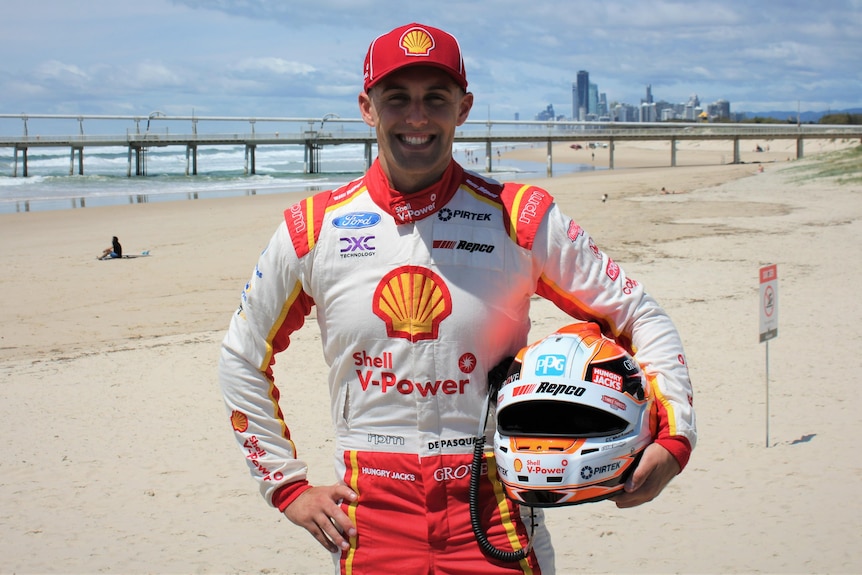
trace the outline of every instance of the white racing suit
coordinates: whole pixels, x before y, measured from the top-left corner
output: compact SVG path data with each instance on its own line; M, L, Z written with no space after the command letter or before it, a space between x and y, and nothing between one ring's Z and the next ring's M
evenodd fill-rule
M275 355L288 347L291 335L315 306L329 378L337 476L359 494L356 502L342 506L359 531L337 563L342 572L552 573L554 552L540 519L531 554L518 564L485 558L472 533L468 508L469 465L487 394L487 372L505 357L514 355L528 342L530 298L535 294L548 299L573 318L594 321L635 355L653 382L659 407L660 441L684 467L696 438L689 377L678 332L658 304L599 249L587 233L560 211L547 191L529 185L501 184L465 170L453 160L441 181L425 191L405 196L391 189L377 161L365 176L339 189L314 195L290 207L256 266L225 337L219 367L220 381L235 435L266 500L282 511L308 487L305 463L298 459L279 405L280 393L271 375ZM524 547L529 532L513 503L506 500L489 453L479 493L482 522L494 546L511 551ZM310 390L306 381L283 384L291 401Z

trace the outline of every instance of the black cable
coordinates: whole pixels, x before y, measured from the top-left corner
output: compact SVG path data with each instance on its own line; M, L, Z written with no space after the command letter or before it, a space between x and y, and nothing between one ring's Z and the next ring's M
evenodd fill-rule
M481 525L478 509L479 483L479 478L481 474L481 463L484 450L485 438L481 437L476 439L474 451L469 489L470 517L474 534L483 552L491 558L508 562L517 562L526 558L530 550L526 548L511 552L498 549L488 540L487 535Z

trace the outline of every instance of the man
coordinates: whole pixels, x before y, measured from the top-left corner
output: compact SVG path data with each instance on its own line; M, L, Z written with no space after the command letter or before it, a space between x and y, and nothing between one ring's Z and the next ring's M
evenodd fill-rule
M484 556L471 530L468 501L469 465L487 391L487 372L527 343L530 299L534 293L549 299L573 318L598 322L606 333L630 349L653 380L660 405L660 432L616 503L625 508L652 500L685 465L696 439L689 378L679 337L670 319L638 283L623 272L574 221L562 214L547 191L528 185L502 184L465 171L452 157L455 129L466 121L473 103L458 42L450 34L429 26L412 24L389 31L372 42L365 58L364 85L357 101L364 121L376 130L379 156L365 176L335 191L317 194L290 207L258 263L223 342L219 374L233 428L266 500L332 552L341 573L553 573L553 552L540 513L525 525L516 506L502 496L494 464L488 464L482 474L479 495L483 526L494 546L515 551L533 545L526 559L511 564ZM274 360L315 304L329 376L339 484L310 486L278 406L279 392L271 375ZM302 382L302 391L317 382ZM291 394L301 388L291 381Z
M103 260L111 258L122 258L122 247L117 237L118 236L112 236L112 246L105 249L99 259Z

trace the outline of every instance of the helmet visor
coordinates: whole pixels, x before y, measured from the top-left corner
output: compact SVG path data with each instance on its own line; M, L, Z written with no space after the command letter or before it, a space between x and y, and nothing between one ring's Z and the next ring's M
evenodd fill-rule
M497 428L502 434L510 436L585 437L603 437L621 434L628 429L629 423L624 419L607 411L587 405L551 400L535 400L509 405L497 413Z

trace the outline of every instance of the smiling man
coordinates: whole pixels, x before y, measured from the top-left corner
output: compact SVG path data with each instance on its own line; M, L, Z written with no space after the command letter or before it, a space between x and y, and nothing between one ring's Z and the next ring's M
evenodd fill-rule
M477 543L470 517L470 469L489 390L488 373L528 344L530 299L535 294L547 298L575 320L592 321L635 356L658 396L657 434L615 502L623 508L653 500L686 464L696 439L691 387L680 338L670 319L643 287L600 250L584 229L562 213L548 192L534 186L496 181L465 170L452 157L455 129L466 121L473 103L458 41L443 30L416 23L394 29L372 41L365 59L364 87L357 100L364 120L377 131L379 156L364 176L336 190L319 193L288 208L246 286L222 345L219 377L232 429L265 499L332 553L336 573L554 573L554 554L541 511L521 507L504 496L492 454L487 454L476 492L480 521L494 548L521 556L513 561L489 554ZM301 405L303 393L318 393L317 382L291 382L280 392L273 377L273 363L314 306L327 365L338 483L310 486L279 404L281 396Z
M473 104L473 94L466 91L467 83L457 43L437 31L437 41L431 34L419 35L424 30L418 27L411 32L428 43L416 39L415 45L408 44L409 34L400 42L405 55L391 52L389 44L400 32L376 40L366 57L364 90L359 96L359 107L365 122L376 129L381 167L388 177L392 187L406 194L416 192L439 180L451 162L455 130L466 121Z

